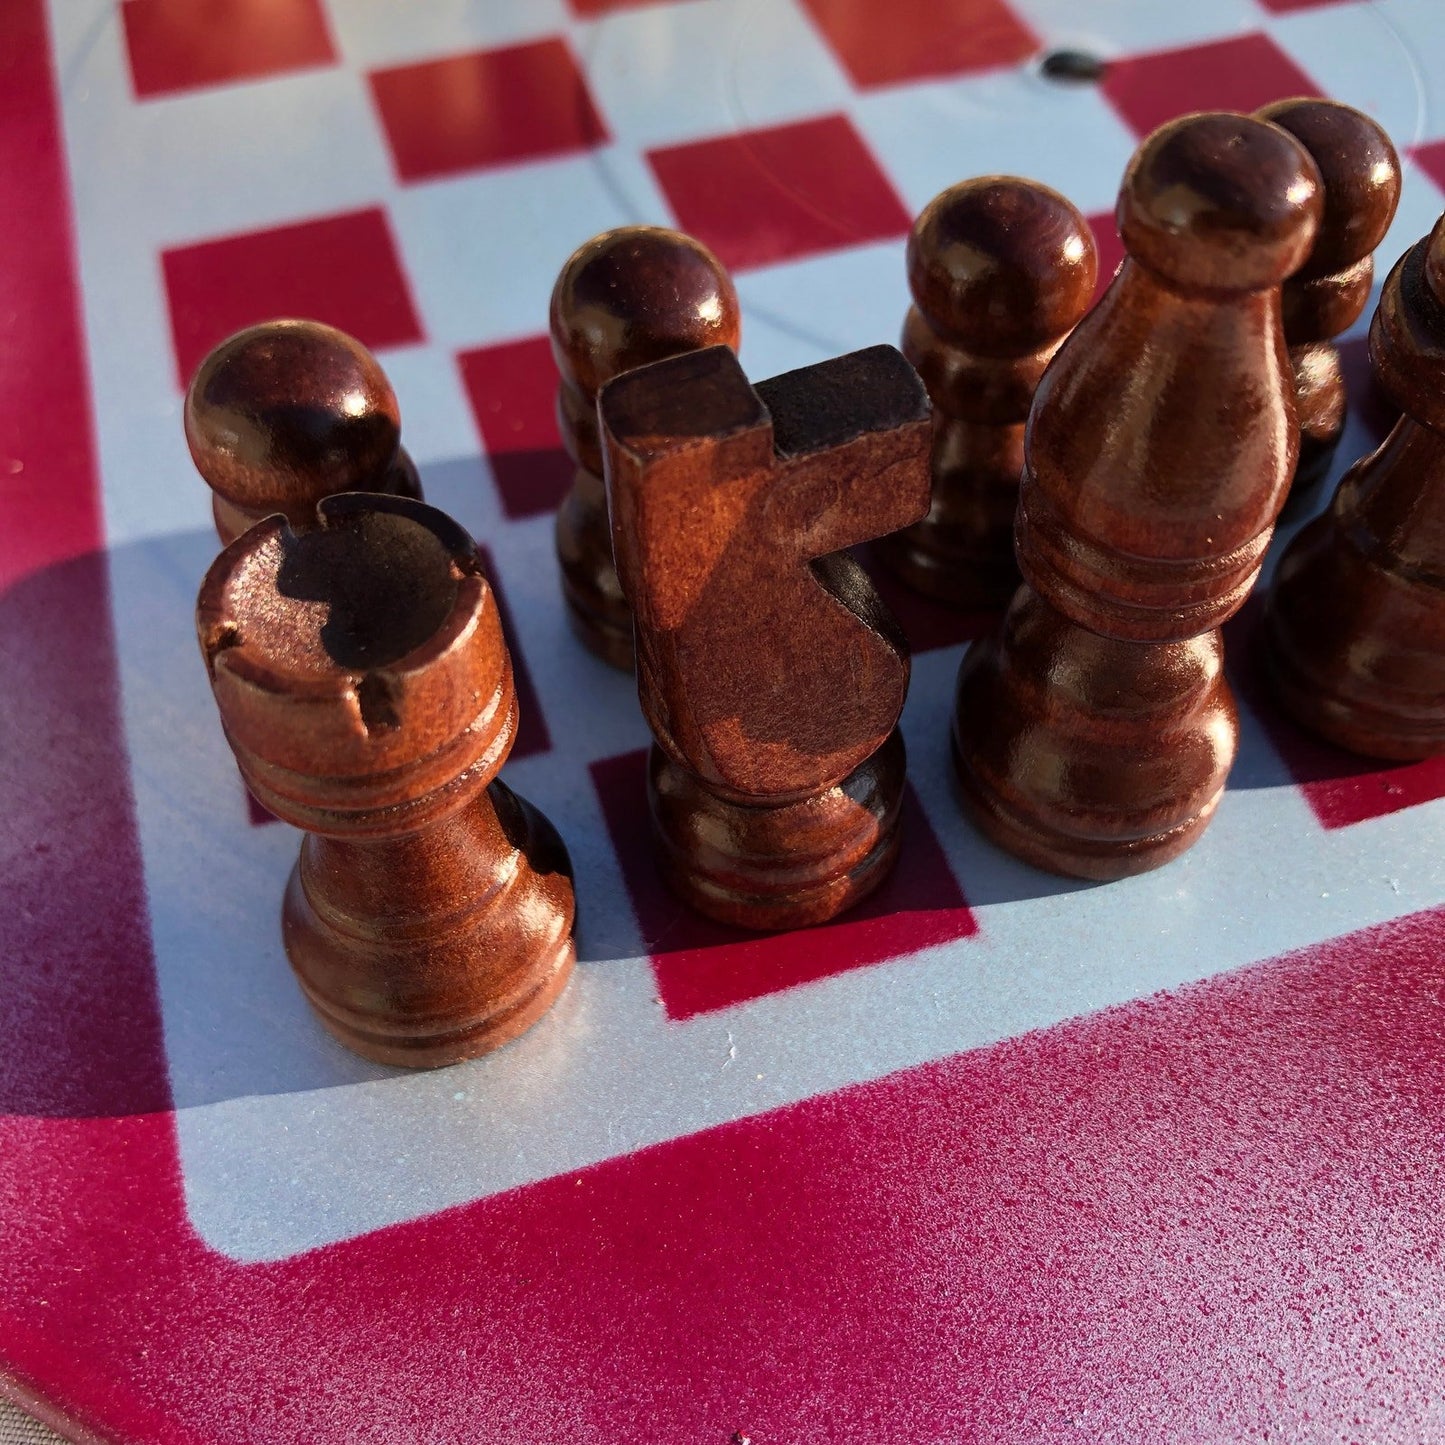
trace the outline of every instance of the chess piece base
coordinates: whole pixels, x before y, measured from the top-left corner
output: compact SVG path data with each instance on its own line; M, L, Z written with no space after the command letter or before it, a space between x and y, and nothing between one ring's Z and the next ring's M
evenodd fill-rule
M519 1036L546 1011L568 982L575 961L573 889L565 847L549 820L499 782L494 782L459 814L449 820L414 889L400 886L403 866L396 841L365 842L309 835L290 880L283 908L283 935L293 971L320 1021L344 1046L377 1063L410 1068L433 1068L485 1054ZM460 908L433 914L425 899L432 883L445 895L464 899ZM458 875L480 886L457 888Z
M1413 577L1403 565L1385 566L1382 548L1353 516L1338 517L1332 508L1301 532L1281 561L1265 615L1264 636L1268 670L1281 705L1302 726L1347 751L1384 760L1413 761L1445 753L1445 643L1440 622L1440 588L1419 571ZM1346 478L1340 493L1352 493L1352 478Z
M1020 589L999 631L970 648L960 668L952 729L955 768L965 802L986 836L1025 861L1054 873L1103 881L1148 871L1173 859L1197 841L1216 808L1236 752L1238 727L1234 701L1222 672L1222 647L1217 631L1176 643L1138 644L1099 637L1072 623L1026 587Z
M650 756L648 790L659 870L669 887L690 906L720 922L761 932L823 924L862 900L884 880L897 858L906 758L901 735L896 728L881 747L840 783L819 793L777 805L757 805L718 797L654 745Z

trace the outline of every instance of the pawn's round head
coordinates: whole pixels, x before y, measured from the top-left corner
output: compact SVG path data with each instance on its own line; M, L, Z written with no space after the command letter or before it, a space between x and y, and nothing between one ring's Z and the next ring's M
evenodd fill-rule
M907 248L908 282L917 305L935 331L966 350L996 357L1026 355L1061 339L1081 319L1093 295L1099 258L1090 226L1076 208L1060 194L1038 183L1010 176L989 176L965 181L944 191L924 208L911 231Z
M1121 235L1129 256L1166 282L1181 289L1214 292L1248 292L1277 285L1299 268L1311 250L1322 210L1322 180L1314 162L1295 138L1269 122L1231 113L1199 113L1170 122L1149 136L1132 159L1124 178L1116 211Z
M279 320L251 327L222 342L204 360L189 386L184 409L185 432L195 466L217 495L248 514L282 513L295 520L310 520L320 499L341 491L381 489L383 476L398 451L400 423L396 395L369 350L345 333L311 320Z
M1330 100L1313 98L1295 98L1274 102L1256 114L1290 133L1305 147L1318 168L1323 182L1323 211L1314 246L1302 270L1308 275L1324 275L1353 266L1371 254L1382 240L1394 216L1401 191L1400 163L1395 147L1377 122L1352 107Z
M629 226L605 232L584 244L565 262L552 292L549 315L553 354L561 374L591 399L612 377L644 364L717 344L737 348L740 332L740 311L735 288L720 262L704 245L678 231L652 226Z

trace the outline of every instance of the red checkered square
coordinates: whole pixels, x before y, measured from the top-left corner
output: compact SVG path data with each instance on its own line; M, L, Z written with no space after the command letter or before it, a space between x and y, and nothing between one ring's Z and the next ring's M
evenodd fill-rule
M730 270L742 270L907 234L912 219L872 154L846 116L832 115L813 120L689 143L648 153L648 159L681 227L706 243Z
M857 85L866 88L979 71L1014 64L1039 49L1037 38L1002 0L955 0L943 7L934 0L894 0L884 7L873 0L802 0Z
M135 95L144 98L333 64L337 59L319 0L124 0L121 12Z
M1388 763L1370 759L1342 750L1299 727L1279 706L1270 687L1261 639L1263 599L1257 594L1224 630L1230 679L1237 692L1261 718L1273 744L1320 824L1327 829L1336 829L1386 815L1445 796L1445 756L1414 763Z
M1122 240L1119 235L1114 212L1110 211L1087 216L1087 220L1094 235L1098 256L1098 269L1095 292L1095 301L1107 289L1125 256Z
M1310 78L1264 33L1249 33L1213 43L1127 57L1114 62L1107 71L1102 89L1122 119L1141 137L1181 114L1204 110L1252 111L1278 98L1321 94Z
M568 0L569 6L573 13L584 19L594 18L618 11L652 6L668 3L678 3L678 0Z
M1419 166L1441 190L1445 192L1445 140L1438 140L1413 148L1409 154Z
M573 480L574 466L559 440L554 407L558 376L548 337L542 336L472 350L457 357L462 379L488 456L506 516L520 518L555 510Z
M302 317L323 321L350 333L372 349L418 342L424 338L403 273L394 239L382 209L370 209L166 250L162 259L179 379L183 387L207 352L223 338L246 326L274 317Z
M681 1020L978 933L976 919L910 786L903 805L903 847L898 863L883 885L853 910L831 923L784 934L761 935L713 923L690 910L663 886L653 862L645 797L647 752L639 751L593 763L590 769L649 952L660 996L669 1019Z
M583 74L566 43L556 36L522 45L455 56L373 72L369 78L399 178L410 182L584 150L608 141L608 132L595 106Z

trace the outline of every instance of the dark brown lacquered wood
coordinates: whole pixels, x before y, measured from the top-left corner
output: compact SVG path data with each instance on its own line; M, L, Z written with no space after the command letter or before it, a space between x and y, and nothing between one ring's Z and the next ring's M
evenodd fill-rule
M919 378L897 350L872 348L750 386L731 350L720 346L632 371L604 386L598 405L615 549L622 589L635 615L639 697L657 742L650 769L650 801L660 867L670 886L693 907L722 921L759 930L819 923L859 900L883 879L896 854L905 763L898 723L910 673L906 642L859 567L841 550L917 520L928 508L931 409Z
M933 492L928 517L876 544L884 563L918 591L966 609L1003 607L1020 581L1012 543L1026 422L1035 386L1059 344L1084 314L1094 293L1098 256L1091 229L1081 214L1061 195L1035 182L1011 176L987 176L963 182L941 193L920 213L907 245L908 276L914 302L905 322L901 350L922 376L934 405Z
M961 667L953 721L955 761L966 804L988 835L1032 864L1067 874L1103 880L1143 871L1176 857L1199 836L1215 810L1237 747L1237 719L1224 673L1218 625L1240 606L1256 574L1293 468L1297 437L1277 287L1309 250L1320 210L1319 175L1298 142L1272 125L1239 115L1202 114L1168 124L1146 140L1125 174L1118 212L1128 256L1102 302L1065 341L1037 389L1028 425L1016 537L1025 582L996 634L970 651Z
M265 807L308 832L286 894L282 920L286 950L303 989L326 1027L351 1049L380 1063L428 1068L487 1052L523 1032L563 989L575 959L573 890L566 848L545 818L496 779L515 736L518 707L497 609L470 537L445 515L417 501L376 495L337 495L320 503L316 524L296 532L282 516L260 522L222 552L202 584L197 613L198 633L222 721L247 783Z
M1298 490L1320 481L1326 473L1344 427L1346 394L1338 349L1333 339L1357 320L1369 300L1373 276L1373 253L1387 232L1398 205L1401 182L1399 158L1387 134L1374 120L1349 106L1327 99L1295 98L1268 105L1256 114L1293 134L1315 160L1324 184L1322 216L1311 255L1282 288L1283 323L1294 375L1301 440L1294 484Z
M1204 113L1167 124L1146 140L1126 171L1117 211L1127 256L1107 293L1061 348L1039 386L1029 424L1016 530L1017 556L1025 579L1048 601L1083 626L1122 639L1163 641L1190 637L1220 624L1241 605L1256 577L1293 471L1298 443L1292 376L1281 327L1279 285L1308 255L1321 209L1319 173L1298 143L1275 126L1243 116Z
M1172 859L1196 841L1215 811L1235 755L1238 729L1234 700L1223 674L1223 647L1218 629L1169 643L1132 643L1102 637L1074 624L1023 585L998 631L969 650L960 671L954 726L955 761L965 800L978 824L996 843L1038 867L1085 878L1110 879L1145 871Z
M184 411L185 433L196 467L213 492L213 515L222 543L228 543L262 518L280 513L295 527L311 526L320 499L347 490L422 497L416 469L400 445L400 420L395 394L374 356L352 337L315 321L284 319L253 326L223 341L205 358L188 388Z
M1400 260L1387 278L1370 333L1370 354L1382 387L1404 413L1384 443L1345 474L1329 508L1297 536L1281 558L1267 607L1265 637L1277 693L1294 718L1336 744L1370 756L1410 760L1445 752L1445 224L1445 218Z
M557 400L559 432L577 468L574 484L560 506L556 524L556 544L569 619L578 637L598 656L624 670L633 667L632 620L616 578L596 418L596 398L603 384L628 369L720 343L736 350L741 330L737 295L726 271L707 248L681 232L653 226L629 226L605 232L580 247L563 266L552 293L550 312L552 347L561 378Z

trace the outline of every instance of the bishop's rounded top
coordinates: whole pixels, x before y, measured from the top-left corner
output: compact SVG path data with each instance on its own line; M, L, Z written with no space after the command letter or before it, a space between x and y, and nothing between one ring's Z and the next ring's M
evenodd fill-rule
M1232 292L1254 291L1279 284L1302 265L1313 243L1323 205L1321 176L1314 162L1297 140L1275 125L1246 116L1221 112L1188 115L1162 126L1146 139L1126 170L1117 209L1120 233L1131 257L1165 281L1180 288Z
M1382 240L1394 216L1401 189L1400 162L1394 146L1380 124L1354 108L1328 99L1294 98L1272 103L1256 115L1286 130L1301 142L1319 169L1324 185L1322 218L1312 251L1301 272L1308 276L1324 275L1351 267L1370 255Z
M739 302L730 277L715 256L699 242L678 231L652 226L627 226L604 232L582 245L564 264L553 290L550 305L551 347L560 372L591 400L611 377L647 363L719 343L737 348L740 332Z
M1097 273L1097 248L1088 222L1068 200L1050 188L1022 178L996 175L967 180L940 193L921 212L908 239L907 258L909 284L917 305L935 331L969 351L992 356L1025 355L1059 340L1081 319L1092 297Z
M222 342L203 361L189 386L184 409L185 434L197 469L215 493L238 508L257 515L278 512L294 517L312 513L319 499L339 491L383 489L383 478L398 453L400 430L398 403L387 378L370 352L349 335L313 320L278 320L251 327Z

